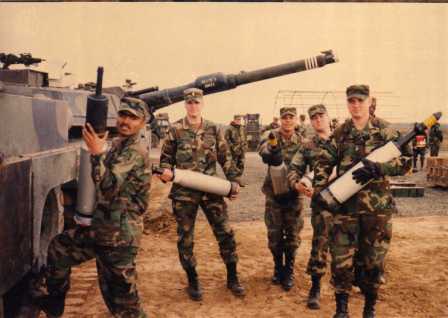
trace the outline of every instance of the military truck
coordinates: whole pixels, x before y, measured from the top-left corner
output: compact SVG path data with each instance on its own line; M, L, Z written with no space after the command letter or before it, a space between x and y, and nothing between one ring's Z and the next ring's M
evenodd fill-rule
M246 136L247 136L248 150L255 151L257 148L261 138L261 129L262 129L260 121L260 114L246 114L244 117Z
M85 122L87 99L91 92L80 89L58 88L50 87L48 73L26 68L9 70L8 65L17 64L28 65L38 63L40 59L33 59L31 55L15 56L0 54L0 63L4 64L0 72L0 115L2 122L0 129L0 184L1 191L0 202L0 269L0 318L15 317L22 294L26 289L28 274L37 271L46 263L47 249L51 239L63 229L64 213L76 206L76 196L82 128ZM125 95L137 97L148 103L151 114L157 110L182 100L184 90L192 86L202 89L205 95L228 90L244 84L321 67L337 61L331 50L326 52L310 58L263 69L235 74L227 74L218 73L202 76L188 84L159 91L157 87L131 92L127 92L118 87L103 91L108 100L107 128L114 136L117 113L121 97Z

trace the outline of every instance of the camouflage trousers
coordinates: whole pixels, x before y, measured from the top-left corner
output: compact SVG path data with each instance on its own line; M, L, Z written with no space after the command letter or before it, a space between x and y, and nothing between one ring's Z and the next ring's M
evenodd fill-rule
M268 237L268 244L269 248L273 254L280 251L287 251L295 255L296 251L300 245L301 242L300 233L303 227L304 223L302 215L302 199L300 198L281 203L277 202L271 195L266 195L265 212L265 223L267 227Z
M240 154L234 154L236 153L232 154L232 159L236 166L238 170L238 177L240 177L243 175L245 166L245 155L244 153Z
M437 157L439 153L440 147L440 143L430 143L430 156Z
M381 283L381 276L384 271L385 258L388 251L392 235L392 230L391 213L380 214L366 213L350 215L335 214L333 218L333 224L330 234L330 250L332 258L332 283L337 293L347 293L351 290L354 277L354 266L357 265L358 274L357 281L362 291L376 291Z
M70 281L71 267L95 258L97 269L100 289L104 300L109 310L114 317L125 318L136 318L147 317L141 306L136 284L137 276L135 260L138 251L137 247L126 246L114 247L99 246L95 244L93 232L89 228L85 228L77 226L58 235L51 241L48 251L47 268L45 273L48 292L50 293L67 292L70 286Z
M213 195L207 195L205 199L203 198L196 201L182 201L173 199L172 203L173 211L176 219L177 225L178 242L177 243L180 262L184 269L195 267L197 263L193 252L194 242L194 234L195 222L199 206L201 207L212 229L219 246L221 256L225 264L239 261L236 251L236 243L234 237L234 233L229 224L227 208L227 205L222 197Z
M327 263L329 252L329 235L331 230L333 218L332 214L330 212L313 208L311 216L311 222L313 230L312 245L310 256L307 267L307 274L320 277L325 275L326 271Z

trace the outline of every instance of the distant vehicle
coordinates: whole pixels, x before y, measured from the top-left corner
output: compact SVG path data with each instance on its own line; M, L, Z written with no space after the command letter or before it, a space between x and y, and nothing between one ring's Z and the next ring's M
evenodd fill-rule
M260 114L246 114L244 118L245 124L246 135L247 137L248 149L254 152L257 148L261 138L261 131Z

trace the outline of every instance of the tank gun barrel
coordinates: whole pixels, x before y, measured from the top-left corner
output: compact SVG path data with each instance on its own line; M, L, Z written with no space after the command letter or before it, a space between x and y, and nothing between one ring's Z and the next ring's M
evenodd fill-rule
M135 91L129 91L124 94L127 96L134 97L138 97L140 95L153 92L158 91L158 86L155 86L151 87Z
M28 53L23 53L18 56L14 54L10 54L0 53L0 61L3 65L2 64L2 69L8 69L10 65L17 64L22 64L26 66L29 66L33 64L37 64L42 62L46 60L45 59L37 58Z
M248 72L241 72L238 74L230 74L216 73L198 77L194 82L184 85L172 88L141 94L137 96L149 105L151 112L183 100L183 90L194 87L203 90L204 95L211 94L232 89L238 86L290 74L309 70L322 67L328 64L334 63L338 61L332 50L327 50L316 56L292 62Z

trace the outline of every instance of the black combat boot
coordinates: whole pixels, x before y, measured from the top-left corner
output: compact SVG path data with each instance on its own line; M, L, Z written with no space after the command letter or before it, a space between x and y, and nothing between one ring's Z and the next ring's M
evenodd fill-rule
M349 318L348 309L348 300L349 296L348 293L337 293L335 294L336 300L336 312L333 318Z
M374 292L368 292L364 293L365 299L365 301L363 313L363 318L374 318L375 316L375 306L377 298L377 293L376 291Z
M40 310L42 310L46 314L48 318L55 318L62 317L64 310L65 304L66 292L55 292L48 295L42 296L34 300Z
M282 286L285 291L289 291L294 285L294 278L295 280L294 273L295 253L295 251L291 252L292 251L286 251L285 254L285 264L283 272L283 275Z
M283 270L283 252L281 251L277 251L273 253L274 265L274 272L272 278L272 283L276 285L280 284L282 282Z
M240 297L244 297L245 295L245 290L239 282L239 280L237 274L236 264L237 263L234 262L226 264L227 272L227 288L231 290L232 293L236 296Z
M312 281L312 285L310 290L309 293L307 305L309 309L320 309L320 283L321 277L316 275L312 275L311 277Z
M202 300L202 293L200 285L198 280L198 276L195 267L189 267L185 269L187 274L188 282L188 286L186 290L190 298L194 301L198 301Z

